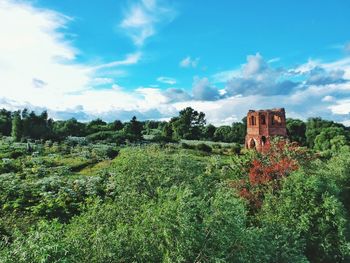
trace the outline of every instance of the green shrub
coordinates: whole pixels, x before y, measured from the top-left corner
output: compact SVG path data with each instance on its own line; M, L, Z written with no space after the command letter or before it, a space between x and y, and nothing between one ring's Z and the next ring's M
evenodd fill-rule
M231 151L236 154L240 154L241 150L241 145L239 144L233 144L231 147Z
M221 144L217 143L216 143L212 145L212 148L215 149L221 149L222 148Z
M15 151L11 151L10 156L10 158L15 159L16 159L26 154L25 153L25 152L18 150L13 150Z
M195 149L195 146L193 145L188 144L184 142L182 142L181 145L182 148L185 149Z
M202 143L198 143L200 144L196 145L196 149L202 151L209 153L213 152L212 151L212 149L209 145Z
M156 134L158 135L154 135L151 140L153 142L164 143L175 142L177 141L173 139L162 135L160 134Z

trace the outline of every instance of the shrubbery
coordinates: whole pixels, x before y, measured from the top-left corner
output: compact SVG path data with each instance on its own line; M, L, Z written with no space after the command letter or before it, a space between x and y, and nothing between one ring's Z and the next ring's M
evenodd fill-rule
M191 145L187 143L183 142L182 141L181 146L183 149L195 149L195 145Z
M345 148L330 160L322 162L304 149L291 144L276 141L262 154L251 152L231 156L199 155L194 151L180 151L176 148L153 146L127 147L99 173L89 176L69 175L69 171L60 176L45 171L42 177L33 177L28 174L22 179L13 173L0 175L0 187L1 213L0 233L2 237L1 262L187 262L345 262L349 260L348 220L350 197L348 189L350 180L350 150ZM30 160L26 165L34 168L65 163L72 165L74 159L63 159L56 153ZM70 148L70 158L77 152L95 155L94 149L108 152L109 146L97 144ZM21 227L15 225L17 216L21 223Z
M196 145L196 149L202 151L209 153L213 152L212 151L212 149L209 145L202 143L200 143Z
M277 262L349 262L350 164L349 129L340 124L315 118L306 122L289 119L287 125L289 137L311 148L307 149L280 139L275 140L261 153L240 148L244 139L245 121L228 126L205 125L204 113L187 108L169 122L146 121L142 123L134 117L127 123L116 121L108 124L99 118L85 124L76 120L56 121L50 120L45 112L39 115L25 111L12 117L11 112L1 111L0 132L7 136L0 137L0 262ZM185 138L237 142L229 143L181 140Z

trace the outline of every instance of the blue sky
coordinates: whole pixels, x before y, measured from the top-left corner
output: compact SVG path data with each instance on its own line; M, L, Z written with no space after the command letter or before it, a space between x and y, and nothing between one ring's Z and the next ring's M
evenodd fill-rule
M37 110L47 109L55 119L75 117L81 121L99 117L109 120L117 119L128 120L134 115L142 119L168 119L184 107L191 106L206 113L208 121L218 125L239 121L249 109L285 107L289 117L306 119L311 116L320 116L350 125L350 15L350 2L346 0L290 1L281 0L215 1L117 0L91 1L75 0L40 0L32 1L0 0L0 106L12 109L27 107Z

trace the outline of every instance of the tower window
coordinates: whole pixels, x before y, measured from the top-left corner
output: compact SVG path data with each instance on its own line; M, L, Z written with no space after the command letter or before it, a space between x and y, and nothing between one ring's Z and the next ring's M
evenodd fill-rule
M251 116L251 125L254 126L255 126L256 123L255 118L254 116Z
M272 125L276 124L280 125L282 121L281 117L277 115L273 115L271 119L271 121Z
M263 125L267 124L266 123L265 115L262 115L261 118L261 124Z

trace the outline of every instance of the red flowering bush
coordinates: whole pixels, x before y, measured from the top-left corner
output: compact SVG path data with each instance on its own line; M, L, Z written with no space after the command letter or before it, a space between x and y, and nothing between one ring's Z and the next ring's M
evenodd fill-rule
M296 170L306 161L310 159L306 150L300 147L296 143L292 143L280 138L276 138L266 145L261 153L257 153L251 162L248 172L248 177L230 185L238 189L241 196L242 197L248 200L252 210L255 211L261 207L264 197L266 191L278 192L281 188L281 179L287 176L292 172Z

